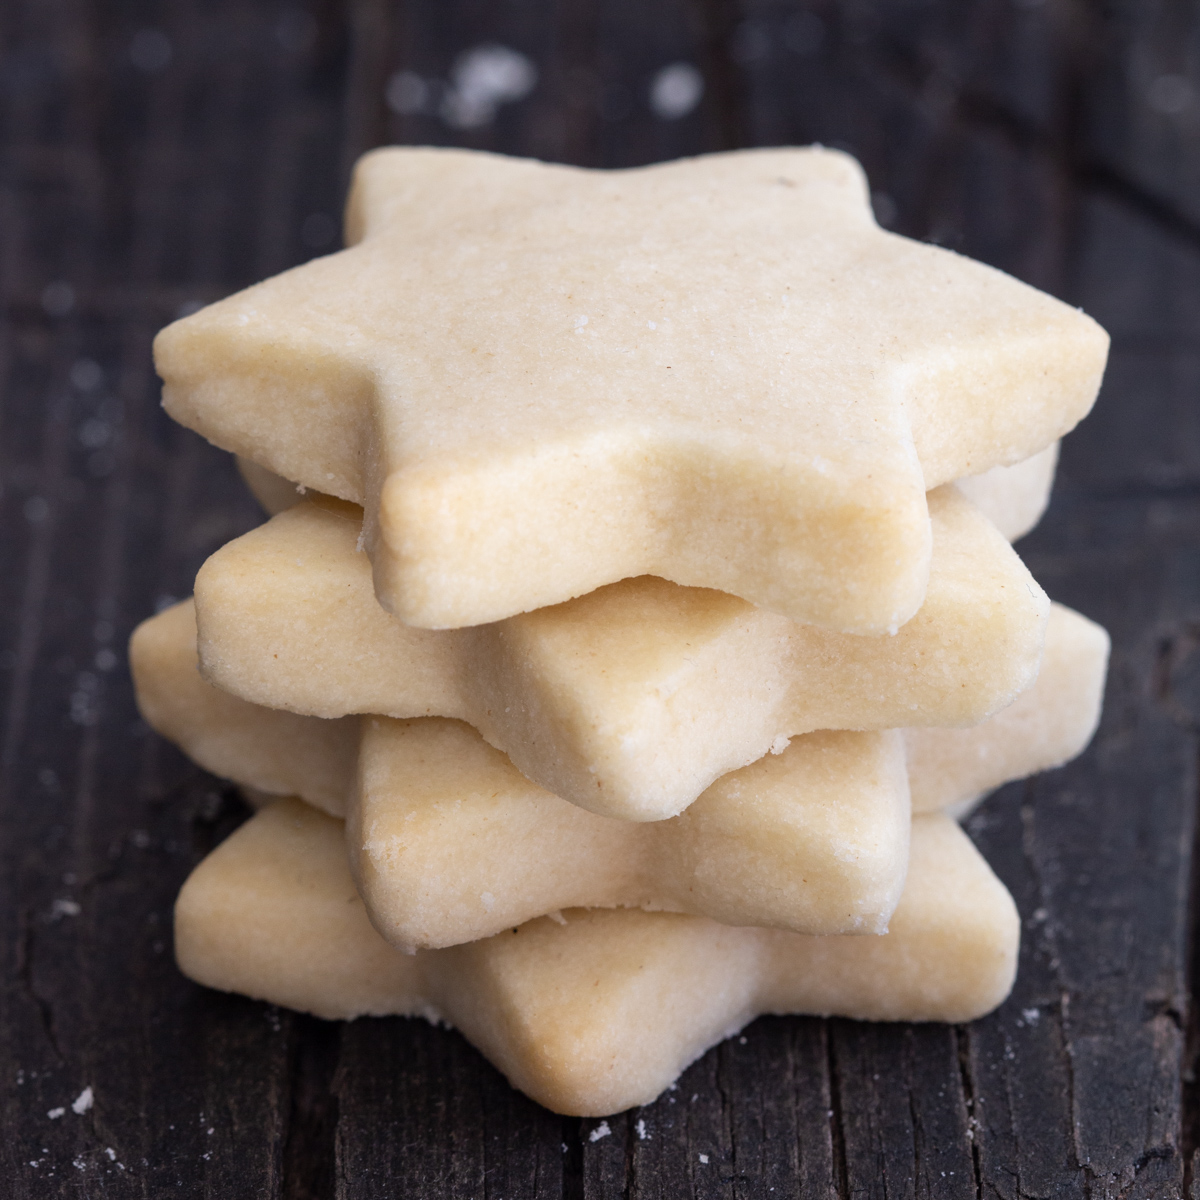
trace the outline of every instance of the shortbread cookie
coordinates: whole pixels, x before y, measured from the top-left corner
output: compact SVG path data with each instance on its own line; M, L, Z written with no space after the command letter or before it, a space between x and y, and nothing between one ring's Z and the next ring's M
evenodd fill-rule
M680 818L641 826L590 816L533 786L465 725L433 720L402 722L373 719L363 725L357 782L348 808L347 835L352 868L375 926L397 946L442 946L483 937L553 909L618 905L698 913L726 923L781 927L804 933L878 932L885 927L903 874L900 787L889 744L869 741L879 734L817 733L794 739L787 749L719 779ZM1044 681L1000 714L970 731L907 730L909 778L922 811L953 806L967 812L983 791L1073 758L1090 738L1098 719L1109 642L1102 628L1056 605Z
M235 456L236 465L245 485L266 512L271 515L281 512L300 501L306 493L306 489L300 487L242 456ZM1020 465L1015 468L1001 468L1001 470L1019 470Z
M387 148L360 161L348 206L346 250L299 267L168 326L154 343L167 412L189 428L291 480L366 506L365 540L380 601L407 624L428 628L468 627L560 602L624 578L647 574L730 593L793 619L848 633L880 634L903 625L922 604L930 550L925 490L1031 456L1068 431L1092 406L1107 352L1107 335L1084 314L990 268L877 228L862 171L848 156L821 148L743 151L624 171L598 172L458 150Z
M206 683L196 667L194 610L189 599L141 623L130 642L130 660L139 708L146 722L210 772L270 795L298 795L335 816L342 816L353 785L361 719L354 717L327 720L268 709L244 701ZM1063 606L1054 604L1043 668L1035 684L1006 710L972 728L952 731L903 731L919 773L910 782L915 812L953 806L976 797L984 789L1065 763L1081 751L1094 733L1103 687L1109 640L1103 629ZM925 786L926 773L937 781Z
M130 640L130 662L139 710L146 722L206 770L273 796L296 794L328 812L342 816L357 764L359 718L328 721L260 707L237 699L204 682L199 672L196 655L196 628L192 602L187 599L140 623Z
M1010 466L997 466L982 474L957 480L957 485L1010 542L1022 537L1036 525L1048 506L1059 454L1059 442L1055 443L1028 459ZM298 503L307 491L243 456L235 456L238 469L247 487L268 514L273 516Z
M817 933L879 930L885 926L903 877L907 828L907 787L895 733L815 733L794 740L786 750L719 779L683 816L662 823L634 824L591 815L532 785L468 726L436 718L406 722L375 718L323 721L258 709L205 685L187 659L186 609L182 606L151 622L135 639L134 671L146 718L190 749L197 745L212 755L207 764L247 785L277 787L290 762L295 789L337 814L348 801L351 858L376 925L398 946L444 946L491 934L545 912L576 905L625 905L699 913L728 923L770 925ZM1098 627L1056 605L1045 676L1019 703L1025 715L1006 725L1008 710L973 730L956 732L976 753L952 742L942 763L935 740L913 756L912 787L925 803L951 804L972 799L986 770L990 787L1062 760L1081 750L1094 724L1107 641ZM329 766L313 768L315 737L305 738L303 722L343 739L335 760L344 774L339 784ZM1039 720L1058 734L1023 740L1013 734ZM204 737L191 729L203 713ZM221 719L205 705L225 706Z
M935 551L926 600L917 616L891 638L864 638L797 624L728 595L645 577L609 586L570 603L468 630L412 630L382 610L373 597L368 562L356 549L360 510L330 499L300 503L212 555L196 578L196 600L202 670L219 687L256 704L324 717L367 712L402 717L437 715L465 719L544 788L596 813L631 820L660 820L681 812L716 778L762 757L782 739L814 730L973 724L1011 702L1036 677L1049 601L1006 541L954 487L930 494Z
M1079 753L1092 737L1099 722L1110 647L1109 636L1101 626L1058 604L1051 607L1042 666L1037 683L1007 708L973 729L908 729L905 733L914 812L948 809L961 817L986 793L1008 781L1061 765Z
M782 927L804 933L874 932L884 928L899 890L902 809L889 743L871 742L879 734L815 733L793 739L787 749L718 779L680 818L639 825L591 816L530 784L471 730L459 723L433 720L400 722L374 718L363 723L357 781L348 792L348 846L353 870L376 927L397 946L443 946L485 936L556 908L616 905L698 913L726 923ZM1091 739L1099 718L1110 642L1102 627L1056 604L1051 611L1044 664L1037 683L1008 708L970 730L912 729L904 731L913 811L966 815L988 790L1073 759Z
M982 474L956 481L957 486L1011 543L1032 530L1041 519L1049 503L1059 455L1059 443L1055 442L1044 451L1012 466L997 466ZM275 512L285 505L274 507L263 503L268 512ZM294 502L297 493L292 489L290 503ZM265 482L259 486L265 495Z
M728 924L768 926L815 934L884 933L900 895L908 860L910 805L903 741L898 731L814 733L794 739L785 750L718 779L683 815L658 823L632 823L590 814L533 785L466 724L440 719L405 721L364 718L357 781L348 805L347 842L352 868L375 926L397 947L438 947L472 941L561 908L622 906L700 914Z
M261 792L292 791L332 813L353 813L353 859L380 926L398 946L445 946L479 938L567 906L628 905L699 913L736 924L766 924L815 933L884 930L902 889L908 855L910 808L902 738L897 731L813 733L714 783L683 816L659 823L632 823L593 815L533 785L468 725L443 719L401 721L369 717L325 721L248 705L204 683L196 670L186 604L146 622L135 637L131 656L141 709L148 722L176 740L204 766Z
M294 800L284 800L255 815L202 862L184 885L175 909L175 951L182 971L200 983L335 1019L397 1013L455 1024L521 1090L556 1112L600 1116L653 1100L694 1058L762 1013L806 1013L880 1020L969 1021L991 1010L1008 995L1015 969L1020 926L1011 898L963 833L947 818L932 815L914 820L909 878L887 934L876 937L816 937L723 925L697 917L629 911L568 911L468 945L407 955L393 950L371 927L347 867L340 823Z

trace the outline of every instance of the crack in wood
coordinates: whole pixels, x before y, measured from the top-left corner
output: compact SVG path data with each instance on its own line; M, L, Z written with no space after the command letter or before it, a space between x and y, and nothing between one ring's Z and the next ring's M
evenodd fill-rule
M563 1153L562 1195L564 1200L584 1200L584 1152L582 1134L582 1124L578 1118L565 1117L561 1118L561 1132Z
M834 1030L829 1020L822 1023L822 1036L825 1042L826 1056L826 1069L828 1078L830 1099L829 1122L834 1164L834 1180L839 1200L850 1200L849 1172L843 1121L840 1083L837 1054L834 1043Z
M36 916L30 909L21 909L19 916L18 961L15 975L35 1007L44 1033L58 1063L65 1066L66 1058L59 1043L52 1001L40 994L34 982L33 973Z
M967 1120L967 1134L970 1145L976 1195L981 1200L983 1195L983 1181L978 1133L979 1125L977 1109L975 1084L971 1064L970 1027L959 1025L954 1030L960 1078Z
M1060 995L1060 1002L1057 1014L1067 1080L1067 1109L1070 1119L1072 1166L1084 1175L1090 1192L1090 1184L1097 1177L1080 1143L1080 1123L1077 1104L1078 1094L1074 1046L1070 1034L1070 993L1064 989ZM1053 961L1056 978L1058 961L1057 956Z
M1188 908L1188 924L1186 949L1187 1011L1183 1018L1184 1048L1180 1066L1181 1108L1180 1152L1183 1158L1185 1195L1191 1196L1197 1184L1196 1169L1200 1148L1200 1084L1197 1080L1197 1064L1200 1059L1200 917L1200 789L1198 789L1196 814L1191 851ZM1171 661L1178 646L1178 638L1165 640L1160 649L1159 664L1166 667L1160 677L1160 698L1173 699ZM1200 645L1200 629L1192 627L1186 632L1193 651ZM1189 712L1190 728L1196 729L1195 716ZM1197 771L1200 776L1200 749L1196 749Z

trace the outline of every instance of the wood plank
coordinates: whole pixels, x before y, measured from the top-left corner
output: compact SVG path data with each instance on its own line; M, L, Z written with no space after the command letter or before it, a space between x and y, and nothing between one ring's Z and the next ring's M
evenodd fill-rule
M518 1093L458 1035L415 1020L361 1020L344 1027L338 1078L338 1196L378 1195L385 1186L397 1195L466 1198L488 1194L537 1198L562 1196L565 1155L562 1146L563 1121Z
M1105 27L1094 36L1096 63L1083 96L1081 128L1082 152L1109 173L1115 183L1152 198L1195 230L1200 220L1200 200L1196 194L1200 176L1200 156L1196 144L1197 124L1200 120L1200 75L1190 50L1200 29L1196 5L1153 0L1146 4L1127 1L1109 6Z
M9 932L0 997L0 1168L17 1196L112 1194L515 1196L838 1195L1181 1195L1188 868L1196 787L1197 607L1196 253L1182 233L1112 199L1079 195L1080 173L1058 157L1072 94L1128 105L1073 44L1062 6L855 5L589 4L390 6L372 0L287 10L260 3L179 3L160 17L174 54L168 70L140 72L121 49L149 17L140 7L54 0L8 5L0 19L26 73L6 113L0 268L5 310L0 401L0 692L8 757L0 803L0 921ZM149 337L184 298L209 299L328 247L350 156L383 137L465 144L594 164L627 165L721 146L744 119L755 141L816 140L853 146L906 231L939 239L1085 304L1115 331L1111 380L1094 417L1067 446L1057 507L1024 551L1052 594L1107 622L1118 639L1108 713L1095 750L1083 763L993 798L970 828L1018 899L1027 929L1017 993L996 1015L963 1031L770 1018L706 1055L657 1103L606 1122L561 1120L518 1095L455 1034L400 1020L330 1026L192 987L173 970L166 933L172 896L192 863L240 818L236 802L139 726L123 673L98 666L160 598L184 595L202 558L257 518L225 459L161 417L148 367ZM386 80L401 68L444 82L459 51L489 40L513 46L539 65L539 88L472 130L386 108ZM646 101L653 74L671 62L699 63L709 73L707 102L676 122L656 117ZM1178 203L1164 138L1153 134L1132 182ZM1112 170L1144 131L1094 105L1089 119L1113 135ZM76 309L56 319L41 309L42 287L55 279L76 286ZM1168 46L1154 6L1129 44ZM820 45L804 41L802 10L821 18ZM95 1105L77 1116L69 1105L88 1085Z
M186 594L199 561L256 517L224 457L170 427L157 409L145 313L120 325L96 311L88 317L33 315L9 334L23 350L6 373L17 385L3 415L4 544L17 547L29 533L32 571L9 557L27 599L5 606L6 633L7 759L2 804L6 928L21 927L0 1000L6 1134L0 1152L14 1195L199 1193L255 1196L278 1193L289 1104L293 1019L243 1000L202 993L178 976L170 957L170 910L178 884L232 812L207 778L144 735L119 658L131 626L160 596ZM112 271L129 286L159 287L164 276L195 279L173 219L180 211L209 222L201 231L206 251L225 236L233 247L256 244L255 233L229 238L230 209L213 194L182 204L188 98L200 79L181 58L177 72L141 79L127 60L94 81L78 73L66 120L46 126L63 97L50 94L43 112L17 110L18 138L42 128L48 185L15 199L36 233L6 259L6 293L39 295L47 280L66 279L83 294ZM51 60L88 61L91 48L78 42L95 23L81 8L38 6L30 50ZM197 64L209 96L243 99L251 77L236 56ZM105 146L106 186L57 165L102 160L89 150ZM191 47L187 12L167 33L177 51ZM210 25L240 27L239 6L227 6ZM137 26L127 16L113 31L122 47ZM253 265L240 262L223 286L240 284ZM267 90L283 90L269 71L256 77ZM89 1086L94 1104L70 1106Z

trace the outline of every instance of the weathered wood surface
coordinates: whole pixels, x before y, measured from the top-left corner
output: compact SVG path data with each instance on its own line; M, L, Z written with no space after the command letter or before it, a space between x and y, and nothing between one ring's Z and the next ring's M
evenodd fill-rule
M1188 963L1200 700L1200 208L1195 4L1034 0L865 0L802 4L768 0L434 0L280 3L275 0L10 0L0 7L0 276L5 316L0 334L0 930L0 1193L15 1196L411 1197L1182 1197L1199 1135ZM329 248L349 165L360 151L389 140L459 144L613 167L736 145L817 141L851 148L867 166L882 220L991 262L1088 308L1114 333L1113 366L1094 416L1067 444L1053 511L1022 549L1048 591L1108 625L1116 645L1103 731L1081 763L992 797L969 828L1016 896L1026 927L1016 994L995 1016L960 1030L769 1018L708 1053L654 1106L598 1124L554 1117L516 1093L455 1034L402 1020L330 1025L192 987L171 964L170 904L189 867L243 815L232 795L146 731L136 717L122 655L132 625L168 598L185 595L202 559L257 518L225 458L161 416L148 354L151 337L174 314ZM538 65L538 88L476 129L388 107L387 82L404 69L441 88L458 53L484 41L514 47ZM693 113L665 121L646 102L654 72L675 61L701 67L707 91ZM95 1103L77 1115L70 1106L88 1087Z

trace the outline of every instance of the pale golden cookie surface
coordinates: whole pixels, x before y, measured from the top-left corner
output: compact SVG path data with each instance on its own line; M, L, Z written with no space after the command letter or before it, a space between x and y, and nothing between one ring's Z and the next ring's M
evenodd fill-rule
M784 751L721 778L681 817L659 823L628 823L592 815L532 785L468 726L440 719L344 718L331 722L258 708L204 684L197 672L186 604L146 623L135 640L133 659L140 703L148 720L207 766L261 791L295 791L337 815L349 812L347 849L377 928L397 945L443 946L488 935L546 912L577 905L638 906L698 913L730 924L763 924L811 933L866 932L885 928L903 880L907 852L909 784L923 809L970 802L983 790L1072 758L1092 735L1102 689L1107 640L1098 627L1058 605L1053 610L1044 671L1032 689L1001 713L969 731L905 731L910 766L906 774L900 733L819 732L795 739Z
M471 629L433 632L406 627L376 604L366 557L356 551L359 511L337 501L303 501L214 554L196 577L196 600L202 668L210 681L252 703L322 717L371 712L401 718L439 714L468 721L544 788L598 814L643 821L668 818L682 811L717 777L759 759L782 740L817 729L877 729L925 725L971 725L1010 703L1038 673L1049 601L1004 538L953 486L929 494L934 552L926 599L917 615L892 637L866 638L800 625L725 594L645 577L610 586L572 602Z
M957 480L956 486L998 529L1012 543L1035 528L1048 507L1059 456L1059 443L1055 442L1044 451L1011 466L997 466L982 474ZM269 512L275 512L295 501L296 493L293 487L286 504L281 504L286 492L279 488L275 506L264 504ZM271 486L264 481L261 487Z
M568 911L558 923L546 917L483 941L408 955L393 950L371 927L347 867L340 823L294 800L284 800L258 813L203 861L183 886L175 911L176 954L182 970L198 982L333 1018L394 1013L448 1020L496 1064L516 1087L558 1112L600 1116L653 1100L691 1060L762 1012L837 1015L866 1019L964 1021L982 1015L1004 1000L1015 972L1019 924L1011 898L966 837L947 817L929 816L914 820L911 870L888 934L874 937L818 937L724 926L702 918L631 911Z
M163 330L155 344L167 410L186 426L296 482L365 505L376 594L405 623L437 629L475 625L559 602L626 577L649 574L739 595L764 608L843 632L879 634L904 624L921 605L929 563L926 489L1036 454L1073 426L1093 403L1108 345L1102 330L1082 314L987 267L880 230L873 221L862 171L845 155L816 148L735 152L628 171L593 172L462 151L388 148L360 162L349 206L347 251L317 260L205 309Z

